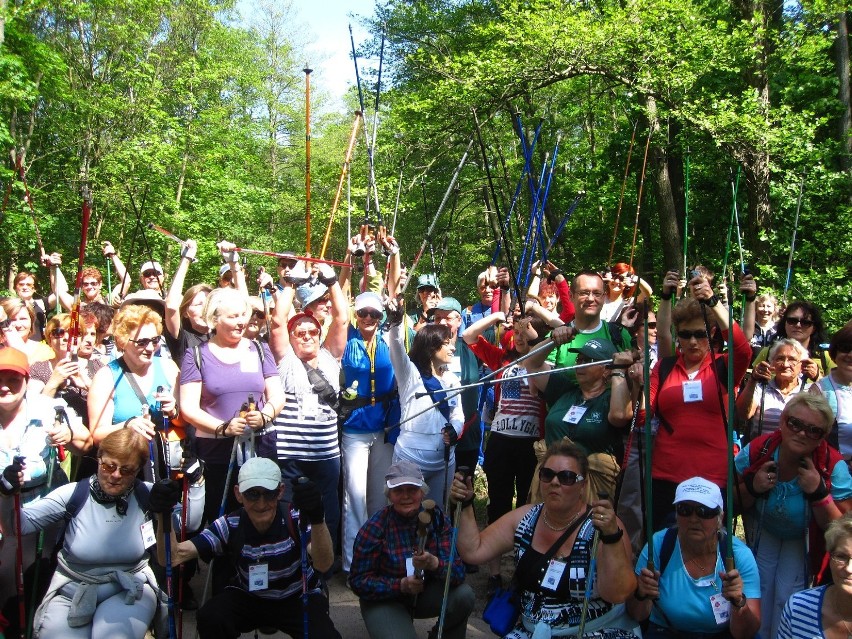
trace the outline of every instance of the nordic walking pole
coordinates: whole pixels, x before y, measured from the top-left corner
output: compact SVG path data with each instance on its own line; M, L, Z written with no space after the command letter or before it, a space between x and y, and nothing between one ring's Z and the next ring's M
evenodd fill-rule
M589 568L586 578L586 588L582 608L578 632L577 637L583 638L587 619L589 603L591 597L596 570L597 558L596 556L600 538L600 529L595 528L592 541ZM608 499L609 495L605 492L600 492L597 497L602 500Z
M795 251L795 245L800 211L806 174L803 173L800 185L795 217L794 226L789 255L787 269L785 284L783 292L783 303L786 304L787 298L787 292L790 286L792 271L792 264Z
M303 615L303 635L304 639L309 639L310 635L309 630L308 599L308 583L307 579L308 563L307 543L308 545L307 525L300 511L299 516L300 542L301 564L301 576ZM297 480L297 484L304 484L310 480L304 476L300 476Z
M644 472L645 526L646 541L649 549L646 567L654 574L655 568L653 538L654 529L653 516L652 475L651 471L652 455L652 443L651 421L652 413L650 397L650 351L648 319L648 299L645 300L644 327L643 389L645 404L645 418L643 426L644 454Z
M234 441L230 457L228 471L227 471L225 484L218 514L218 517L223 517L228 497L229 487L236 461L236 456L240 440L240 437L234 437ZM211 583L212 571L212 566L213 562L209 563L202 596L202 605L206 602ZM196 637L199 635L196 629Z
M184 586L184 565L182 562L178 570L178 605L177 615L178 639L182 639L183 635L183 608ZM180 524L180 542L186 541L188 498L189 481L185 472L182 481L182 506Z
M20 489L14 495L15 520L16 542L16 585L19 613L19 636L24 639L27 624L26 619L25 593L24 586L23 549L22 534L22 508L20 494ZM15 456L13 461L22 466L25 464L25 458L21 456Z
M44 543L44 529L39 532L37 539L35 562L35 568L31 595L30 600L30 614L27 619L26 634L27 639L32 638L34 613L38 604L38 589L40 574ZM55 466L57 451L56 447L50 446L47 468L46 483L44 494L50 493L52 486L53 474ZM61 411L64 412L62 408L56 408L56 413L54 424L55 429L61 428L62 422Z
M457 538L462 507L462 502L458 502L455 506L452 537L447 564L447 572L445 580L442 602L436 639L443 639L443 633L448 602L448 598ZM470 469L465 466L460 466L457 470L466 478L470 475Z

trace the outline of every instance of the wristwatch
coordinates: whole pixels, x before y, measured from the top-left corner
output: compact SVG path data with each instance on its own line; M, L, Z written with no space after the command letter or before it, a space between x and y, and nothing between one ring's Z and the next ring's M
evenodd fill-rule
M741 597L741 598L739 602L732 603L733 606L738 609L741 609L745 607L747 603L747 599L746 595L742 592Z

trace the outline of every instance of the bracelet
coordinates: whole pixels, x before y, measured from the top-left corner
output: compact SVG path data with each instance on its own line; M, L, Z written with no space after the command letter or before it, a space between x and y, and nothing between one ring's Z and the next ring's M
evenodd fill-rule
M610 374L611 377L616 377L624 379L626 378L626 376L624 372L617 371Z
M741 592L741 597L740 601L736 603L731 602L733 606L738 609L742 609L746 606L747 602L747 598L745 594Z
M743 482L747 490L752 497L756 499L766 498L769 491L763 492L757 492L754 487L755 474L751 473L745 474Z
M820 486L811 493L805 493L805 497L811 504L815 504L815 502L821 502L831 495L830 494L823 479L820 479Z
M633 594L633 596L636 600L640 601L644 601L648 599L649 599L649 597L644 595L640 595L638 585Z
M720 302L720 298L716 295L714 293L709 299L704 301L704 302L709 308L713 308L714 307Z
M660 299L663 301L670 301L673 297L674 293L670 292L670 293L661 292L660 295Z
M830 494L821 500L811 503L811 507L826 507L834 503L833 497Z
M610 534L601 534L599 537L600 541L605 544L614 544L619 542L622 538L624 533L623 529L618 528L617 532Z
M474 498L473 496L467 500L463 501L461 505L462 505L462 509L464 509L470 506L474 506Z
M225 437L225 432L231 420L228 420L219 425L214 431L215 438L219 438L220 436Z
M745 298L746 302L754 302L756 299L757 295L754 295L750 296L746 295Z

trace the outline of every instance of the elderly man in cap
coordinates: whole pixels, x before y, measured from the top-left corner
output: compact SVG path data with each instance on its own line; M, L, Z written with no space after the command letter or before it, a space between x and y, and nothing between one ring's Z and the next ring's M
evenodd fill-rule
M283 490L280 471L276 463L266 458L251 458L241 467L234 492L241 509L219 518L197 536L188 541L177 543L172 533L172 564L176 565L198 557L209 562L215 557L223 557L236 567L234 583L205 604L197 613L197 627L201 639L232 639L257 628L275 628L295 638L306 636L322 639L340 637L329 616L328 600L321 587L319 574L331 567L334 549L325 519L320 489L310 481L294 483L292 504L280 501ZM158 533L158 550L161 563L165 561L161 524ZM303 624L303 587L307 590L307 630ZM165 499L163 504L152 505L158 512L169 512L172 505ZM308 560L302 564L303 544L308 537ZM181 494L178 490L173 492L175 502ZM306 526L307 534L298 532Z
M342 428L341 446L343 457L344 493L343 508L343 570L348 571L352 558L352 548L357 533L370 516L385 505L383 476L393 458L393 444L386 435L386 429L396 425L400 418L399 401L386 333L382 330L383 302L380 296L372 292L365 292L355 298L355 326L350 326L342 360L345 390L341 398L340 421Z
M467 620L474 607L475 597L471 588L464 582L464 566L456 553L452 565L448 566L452 541L452 527L448 517L437 505L431 512L431 522L426 527L426 539L422 551L418 542L418 522L428 488L417 465L405 460L389 467L385 477L386 493L390 504L373 515L357 534L349 581L352 590L359 596L362 615L371 639L414 639L416 635L412 619L438 617L441 608L446 571L452 570L443 637L447 639L463 639L466 634ZM437 630L433 628L429 636L434 637Z

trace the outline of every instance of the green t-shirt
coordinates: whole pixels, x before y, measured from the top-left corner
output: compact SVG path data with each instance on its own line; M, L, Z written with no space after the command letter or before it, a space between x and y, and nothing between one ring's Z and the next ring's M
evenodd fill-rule
M614 454L619 461L623 455L622 432L607 421L610 404L611 390L607 389L599 396L589 399L584 399L581 390L575 383L571 382L567 373L551 375L544 393L544 399L550 407L545 420L545 440L548 445L566 436L584 448L588 454L605 452Z
M551 363L557 368L575 365L577 353L569 352L569 348L579 348L592 339L606 339L612 341L619 351L629 350L631 342L631 334L625 329L621 327L621 343L612 339L610 331L610 324L602 321L596 330L588 332L579 332L571 342L559 346L548 355L547 361ZM570 376L570 381L576 384L576 378L572 370L566 374Z

